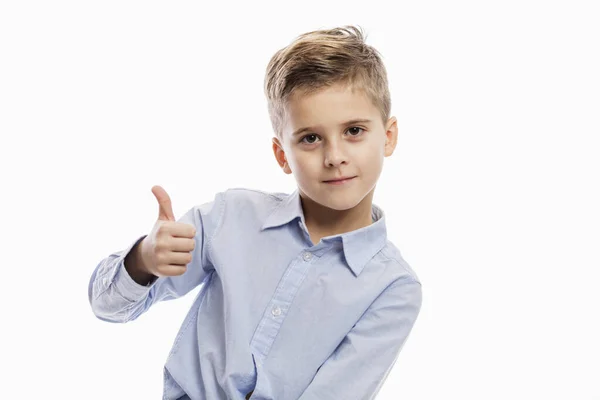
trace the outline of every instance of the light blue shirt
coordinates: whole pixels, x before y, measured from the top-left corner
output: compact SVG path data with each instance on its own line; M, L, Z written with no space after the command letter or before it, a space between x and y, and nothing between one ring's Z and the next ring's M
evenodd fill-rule
M373 223L358 230L322 238L316 246L311 241L306 227L298 189L291 194L269 193L247 189L230 189L216 195L214 200L190 209L177 221L193 225L197 230L192 258L184 275L159 278L148 286L137 285L124 268L124 260L129 251L146 236L139 237L124 250L110 255L99 263L89 281L89 299L94 313L101 320L120 323L134 320L159 301L177 298L203 284L175 339L164 368L164 399L177 399L187 394L191 400L242 400L253 389L252 400L313 400L374 399L394 364L413 326L421 308L422 294L420 281L398 250L387 238L384 213L377 205L372 206Z

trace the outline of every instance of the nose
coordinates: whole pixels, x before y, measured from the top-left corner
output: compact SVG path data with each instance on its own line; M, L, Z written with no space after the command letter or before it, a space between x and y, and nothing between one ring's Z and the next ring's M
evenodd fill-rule
M347 164L347 157L344 150L342 145L337 143L331 142L325 146L325 152L324 163L326 167L338 167L343 164Z

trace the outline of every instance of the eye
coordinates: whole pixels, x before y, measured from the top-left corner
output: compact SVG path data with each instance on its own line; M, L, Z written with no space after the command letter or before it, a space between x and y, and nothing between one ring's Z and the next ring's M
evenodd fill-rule
M347 132L350 133L350 136L358 136L365 130L359 127L350 127Z
M314 134L310 134L303 137L300 141L308 144L312 144L316 142L318 137L318 136Z

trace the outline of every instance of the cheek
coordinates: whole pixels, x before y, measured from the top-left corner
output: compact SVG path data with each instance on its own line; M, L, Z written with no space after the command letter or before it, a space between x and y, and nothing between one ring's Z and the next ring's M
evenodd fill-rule
M361 163L362 168L368 169L370 171L376 171L381 169L383 165L384 153L384 148L377 143L374 143L369 145L361 155L359 156L361 160L360 165Z
M296 166L300 166L303 169L310 169L311 163L312 165L310 154L309 154L305 152L298 152L291 154L291 163Z
M306 175L310 174L310 166L311 164L305 154L299 153L289 152L287 158L287 160L290 167L295 176Z

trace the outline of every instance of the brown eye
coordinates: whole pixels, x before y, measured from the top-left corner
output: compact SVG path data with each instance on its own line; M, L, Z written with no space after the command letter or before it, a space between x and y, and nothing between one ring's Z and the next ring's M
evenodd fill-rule
M311 135L304 136L301 141L303 141L309 144L311 144L315 143L317 139L317 135L313 134L309 134Z
M358 127L352 127L348 129L348 133L349 132L351 136L358 136L363 130L362 128Z

